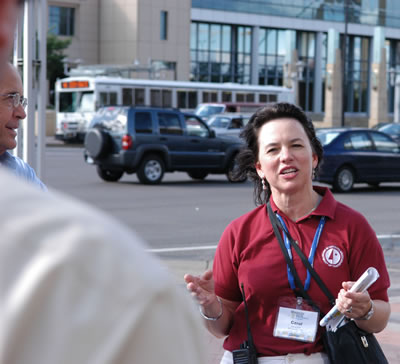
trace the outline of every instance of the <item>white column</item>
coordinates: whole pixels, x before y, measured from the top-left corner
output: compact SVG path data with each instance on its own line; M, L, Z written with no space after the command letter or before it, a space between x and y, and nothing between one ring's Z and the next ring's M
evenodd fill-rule
M41 180L45 180L45 162L46 136L46 121L47 87L46 73L47 65L47 54L46 50L47 46L47 21L48 17L47 8L47 0L39 0L39 3L37 7L38 23L39 53L38 54L40 63L39 68L38 86L39 90L38 97L38 107L37 150L37 164L36 173Z
M316 32L316 48L314 68L314 83L313 102L314 108L313 106L313 111L318 113L322 112L322 75L321 77L322 69L322 32Z
M255 25L252 29L252 38L251 59L251 84L256 85L258 85L258 55L259 33L259 27Z
M35 149L35 102L33 86L33 79L34 75L32 67L34 50L34 46L36 41L35 37L34 16L34 1L26 1L24 9L24 32L23 47L24 51L23 70L24 95L28 100L28 104L26 112L27 116L23 123L23 160L35 168L36 166L34 155Z
M399 123L400 119L400 75L398 74L396 74L395 79L395 85L394 104L394 121L395 123Z

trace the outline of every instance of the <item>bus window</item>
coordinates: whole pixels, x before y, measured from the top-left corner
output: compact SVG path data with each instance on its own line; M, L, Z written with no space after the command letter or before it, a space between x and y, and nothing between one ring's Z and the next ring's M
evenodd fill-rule
M222 95L222 101L225 102L231 102L232 100L232 93L230 92L223 92Z
M198 102L197 101L197 92L195 91L177 91L177 107L179 108L188 109L192 109L196 108Z
M115 92L100 92L100 104L101 106L108 105L117 105L117 93Z
M110 92L109 95L109 104L111 105L115 105L119 104L117 102L117 93L115 92Z
M142 88L136 88L134 89L135 91L134 97L135 101L135 105L140 106L144 106L145 104L145 90Z
M162 106L165 107L172 107L172 91L170 90L162 90Z
M195 109L198 103L197 98L197 92L195 91L190 91L188 92L189 100L189 105L188 105L190 109Z
M277 96L276 94L273 94L269 95L269 102L277 102Z
M203 91L202 95L203 103L212 102L216 102L218 101L217 92L211 92Z
M150 92L150 105L156 107L161 107L162 105L161 95L161 91L158 89L152 89Z
M255 97L254 93L236 93L236 102L255 102Z
M130 88L123 88L122 91L122 104L127 106L132 105L133 97L133 90Z
M246 96L246 102L255 102L255 95L252 93L247 93Z
M60 103L59 110L61 112L94 112L95 110L94 99L94 95L92 91L88 92L80 92L75 91L71 92L60 92L59 103Z

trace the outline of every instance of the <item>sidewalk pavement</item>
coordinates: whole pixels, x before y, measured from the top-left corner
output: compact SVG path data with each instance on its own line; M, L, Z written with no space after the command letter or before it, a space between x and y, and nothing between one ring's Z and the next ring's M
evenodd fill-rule
M387 265L391 281L391 286L389 290L389 295L391 306L391 316L387 327L380 333L376 336L390 364L400 364L400 263L400 241L397 241L395 249L393 246L384 248ZM189 273L199 275L212 266L212 260L205 258L198 260L191 258L179 259L175 258L162 257L162 260L167 266L176 279L178 284L184 288L185 286L183 279L184 274ZM224 351L222 347L223 339L218 339L213 336L204 328L204 334L207 350L207 362L204 364L219 364Z

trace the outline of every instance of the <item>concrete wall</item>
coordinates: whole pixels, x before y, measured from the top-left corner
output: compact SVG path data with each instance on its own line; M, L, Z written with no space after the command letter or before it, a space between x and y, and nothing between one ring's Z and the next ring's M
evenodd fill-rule
M72 61L81 60L82 64L94 64L99 63L99 33L98 29L99 5L99 0L66 0L62 1L56 0L49 0L48 5L71 7L75 8L75 35L72 37L59 37L62 38L69 38L73 41L66 52L67 58Z

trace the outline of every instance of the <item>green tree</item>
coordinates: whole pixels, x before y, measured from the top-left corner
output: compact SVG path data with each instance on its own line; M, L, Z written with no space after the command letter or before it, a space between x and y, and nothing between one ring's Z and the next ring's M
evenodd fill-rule
M54 93L55 83L58 78L62 78L66 76L64 73L64 65L63 61L66 56L63 51L71 44L71 39L61 39L55 35L49 32L47 35L47 78L49 82L50 100L51 103L54 104Z

